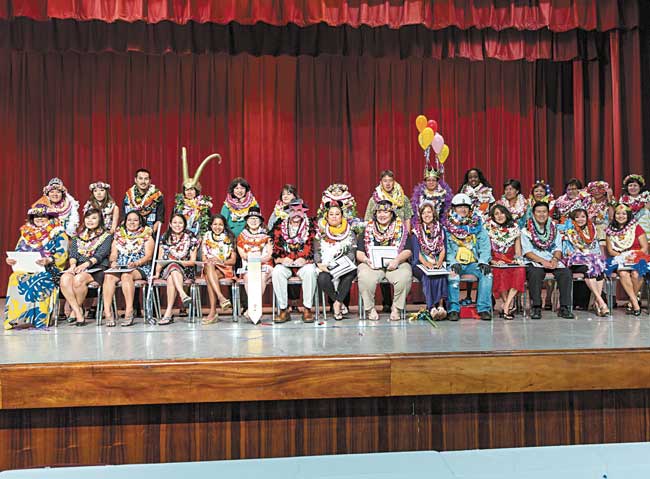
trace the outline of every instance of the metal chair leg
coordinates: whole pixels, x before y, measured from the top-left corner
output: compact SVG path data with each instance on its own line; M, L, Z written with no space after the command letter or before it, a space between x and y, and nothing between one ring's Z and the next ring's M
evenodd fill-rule
M97 298L96 321L96 326L101 326L104 305L102 291L102 286L100 286L97 290Z

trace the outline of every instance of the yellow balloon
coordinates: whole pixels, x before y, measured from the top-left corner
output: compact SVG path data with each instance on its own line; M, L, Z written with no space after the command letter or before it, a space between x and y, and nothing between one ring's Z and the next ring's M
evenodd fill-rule
M424 140L423 133L420 133L418 136L418 142L422 149L425 150L426 150L429 145L425 144Z
M448 157L450 152L448 145L444 144L439 154L437 155L439 160L441 164L444 164Z
M432 144L435 134L431 128L427 127L422 130L421 134L423 138L423 141L426 146L422 148L425 148Z
M421 132L427 127L427 123L428 121L425 115L420 115L416 117L416 122L415 120L416 126L418 131Z

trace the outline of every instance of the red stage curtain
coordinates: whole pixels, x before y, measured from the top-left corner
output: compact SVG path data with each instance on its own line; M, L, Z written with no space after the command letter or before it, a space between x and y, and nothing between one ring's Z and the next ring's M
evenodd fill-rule
M118 22L108 23L98 21L80 22L69 20L55 20L39 22L23 18L12 21L0 21L0 48L23 51L96 53L105 51L118 52L142 52L155 55L169 53L216 53L266 55L333 55L405 58L466 58L477 61L489 58L501 60L530 60L548 59L556 61L606 59L609 51L609 38L613 35L631 35L628 30L613 30L606 32L575 30L564 32L553 32L547 29L531 31L482 29L459 30L455 28L433 31L420 26L407 26L397 30L386 27L372 28L332 27L322 24L301 28L294 25L283 27L260 24L251 26L232 23L227 25L190 23L186 25L163 22L155 24Z
M393 168L408 194L419 179L423 168L422 152L417 145L414 118L419 112L436 119L452 153L447 163L447 179L455 188L469 166L482 167L500 195L502 181L508 177L520 178L526 189L537 178L551 179L556 189L571 175L589 180L602 177L618 188L625 173L642 171L640 101L638 43L625 36L615 36L610 44L612 62L517 62L411 59L329 56L190 55L98 54L4 52L0 57L0 124L3 179L0 201L5 207L0 223L1 239L4 250L12 248L27 208L50 177L59 175L82 203L88 196L88 183L99 178L111 182L115 196L121 199L137 167L151 168L154 181L166 194L168 208L180 185L180 146L188 146L193 168L207 153L220 152L224 158L223 166L209 165L201 182L219 206L231 177L244 175L251 183L265 214L269 213L283 183L294 182L313 209L323 189L334 181L348 182L363 211L380 169ZM4 264L1 278L9 272Z
M116 21L142 21L155 23L167 20L182 24L192 21L225 24L233 21L250 25L261 22L273 25L288 25L308 26L323 22L334 27L342 25L398 28L407 25L422 25L429 29L438 30L453 26L465 30L472 28L535 30L545 28L558 32L576 29L604 31L617 28L632 28L638 25L638 6L636 1L624 0L525 0L512 1L492 0L237 0L114 0L108 1L86 0L0 0L0 18L26 17L38 20L56 18L60 19Z

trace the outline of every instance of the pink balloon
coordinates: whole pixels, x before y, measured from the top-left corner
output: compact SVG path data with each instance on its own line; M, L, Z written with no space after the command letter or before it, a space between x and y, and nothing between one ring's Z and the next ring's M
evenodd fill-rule
M438 154L441 152L444 145L444 138L438 133L436 133L432 142L431 145L436 154Z

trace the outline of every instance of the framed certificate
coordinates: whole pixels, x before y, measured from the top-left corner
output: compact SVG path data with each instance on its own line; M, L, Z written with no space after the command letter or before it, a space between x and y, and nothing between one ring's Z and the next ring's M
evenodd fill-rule
M393 246L373 246L369 248L370 250L368 255L374 269L379 269L386 268L390 262L398 256L398 248Z

